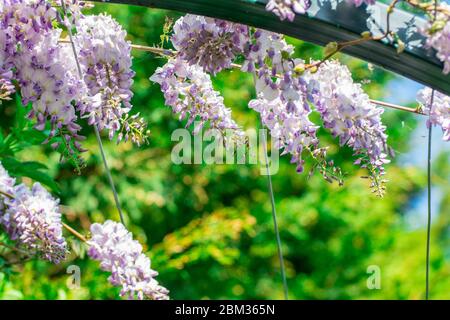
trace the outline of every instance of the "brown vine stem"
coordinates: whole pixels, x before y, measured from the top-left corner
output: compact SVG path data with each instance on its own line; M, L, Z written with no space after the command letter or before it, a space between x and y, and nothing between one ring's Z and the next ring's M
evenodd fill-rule
M175 56L177 52L172 50L156 47L151 47L142 45L132 44L131 43L131 48L135 50L146 52L148 52L164 56L169 56L167 57ZM67 38L63 38L59 40L60 43L71 44L71 40Z
M84 242L88 242L87 241L86 237L85 237L74 229L68 225L66 223L62 222L63 227L79 239ZM0 191L0 195L2 195L6 197L11 199L15 199L14 195L8 193L1 190ZM0 245L2 244L0 241Z
M66 223L62 222L63 227L71 233L81 241L86 243L87 241L86 237L81 234L77 231L68 225Z
M382 101L375 100L371 99L370 102L373 104L393 109L404 111L417 114L425 116L426 114L421 111L421 108L410 108Z
M387 10L387 14L386 29L385 33L380 36L376 37L369 35L369 36L349 41L344 42L336 43L336 49L329 53L321 60L317 62L310 64L305 65L305 69L317 68L336 54L341 51L345 48L351 46L357 45L365 42L372 41L380 41L388 37L391 32L390 29L390 18L396 5L400 0L393 0L389 6Z
M442 6L435 6L435 5L434 1L433 1L422 3L418 1L412 0L402 0L405 2L415 8L423 10L428 12L429 11L433 11L443 13L450 16L450 11Z

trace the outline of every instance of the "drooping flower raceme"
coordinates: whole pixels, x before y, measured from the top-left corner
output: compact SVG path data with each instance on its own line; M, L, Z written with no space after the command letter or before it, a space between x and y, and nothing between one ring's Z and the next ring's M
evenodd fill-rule
M311 4L311 0L270 0L266 6L266 11L270 11L279 16L282 21L286 19L290 21L294 20L296 14L304 14L310 8Z
M296 164L298 173L303 172L304 161L302 155L304 149L317 144L317 140L315 134L317 126L309 120L308 116L310 112L304 109L300 101L294 103L295 109L293 112L286 112L286 106L279 98L269 101L263 98L259 98L251 101L249 105L250 108L260 113L263 124L270 130L270 133L275 142L276 147L283 150L283 154L292 154L291 162Z
M57 44L62 30L53 28L58 12L45 0L4 0L4 7L0 15L0 28L3 35L7 40L4 58L9 67L14 67L15 71L13 77L17 79L21 89L23 104L32 103L32 111L29 117L35 117L37 121L36 129L44 130L47 119L51 124L51 136L59 134L67 140L72 138L79 139L77 133L80 128L75 122L77 118L75 114L75 108L72 102L78 100L80 84L61 59L60 48Z
M367 167L371 170L377 170L380 175L384 173L383 164L390 162L386 158L387 141L387 136L385 132L385 127L381 121L381 114L385 111L381 108L377 107L371 103L368 95L364 93L360 85L354 82L348 68L335 61L330 61L322 64L316 73L311 75L308 80L311 99L320 113L324 122L324 126L329 129L334 136L339 138L340 145L347 145L351 147L359 158L356 162L356 164L362 163L362 167Z
M61 137L52 146L57 149L63 141L68 148L68 156L72 157L73 151L72 146L84 152L79 141L84 139L77 134L81 128L77 123L79 117L89 117L89 123L94 124L100 129L107 129L111 137L118 132L118 140L131 140L138 144L146 141L146 123L136 115L129 116L132 78L130 45L125 39L126 34L116 22L106 15L84 17L80 11L80 5L69 0L70 19L59 20L57 10L46 0L2 0L2 10L0 14L0 93L2 98L7 97L13 90L10 79L17 79L24 105L31 103L32 110L29 116L37 119L36 129L42 130L46 128L47 123L51 123L49 140L56 136ZM76 23L77 33L76 42L80 44L78 54L86 75L85 79L80 79L74 57L70 45L58 43L63 30L57 26L64 22Z
M130 299L137 299L169 300L168 290L159 285L155 278L159 274L151 268L151 264L150 260L146 255L142 253L142 247L139 242L133 239L132 235L122 224L108 220L102 224L95 223L91 227L92 238L88 242L89 247L88 254L92 259L99 261L101 269L112 273L108 280L114 285L122 287L121 295Z
M294 66L303 62L299 60L291 58L293 51L293 47L287 44L281 35L265 31L259 30L253 34L254 40L246 53L246 60L243 66L243 71L254 72L257 95L257 99L250 102L249 107L260 113L262 121L270 131L272 138L276 140L276 146L284 152L292 155L292 162L297 164L297 171L302 173L304 161L301 154L307 149L313 151L318 145L316 134L318 127L309 120L310 109L306 99L307 87L302 77L294 76Z
M218 92L214 90L210 76L203 71L202 68L196 65L190 65L184 60L179 58L170 60L162 67L157 69L155 73L150 80L159 84L164 95L166 105L171 106L174 113L179 114L180 120L187 118L186 128L197 120L196 126L193 134L197 134L203 127L208 122L211 129L219 130L226 143L231 139L239 143L244 141L245 135L236 123L231 116L231 110L224 105L223 99Z
M21 92L24 104L31 102L33 107L33 113L36 117L38 122L37 128L41 130L45 129L45 124L46 120L50 120L52 127L56 130L66 126L75 135L79 127L75 123L77 117L72 102L78 98L78 87L79 83L74 76L63 64L59 56L60 53L57 44L61 33L55 30L46 34L38 44L28 50L25 50L15 58L15 64L21 68L17 68L17 76L20 82L21 88Z
M74 40L79 51L79 57L89 98L82 113L89 117L89 124L97 126L99 130L107 129L111 140L115 133L119 132L118 141L131 139L135 144L140 144L146 139L145 134L146 125L142 119L138 119L138 114L129 118L128 113L132 107L130 102L133 95L131 88L135 74L132 70L131 45L126 39L126 31L113 19L107 15L101 14L97 16L93 15L80 17L76 22L77 33Z
M249 30L247 26L216 19L188 14L178 19L173 28L174 33L171 39L173 45L178 52L179 57L185 60L191 65L197 65L202 67L205 71L214 75L222 70L230 67L236 56L242 53L245 45L248 41Z
M433 125L436 126L441 126L442 130L444 134L443 139L445 141L450 141L450 97L443 94L438 91L435 91L433 99L432 98L432 89L427 87L419 91L417 97L418 102L422 105L424 113L429 115L427 122L427 126ZM431 103L433 101L431 109L431 113L430 110Z
M436 55L439 60L443 62L444 66L443 72L446 74L450 73L450 15L446 14L442 12L439 12L436 17L436 20L433 22L430 21L427 26L423 32L427 38L426 41L426 46L432 48L436 50ZM448 12L450 12L450 4L441 1L439 5Z
M3 226L12 240L17 241L18 245L22 248L33 254L38 254L43 258L54 263L59 263L65 258L67 251L67 245L62 233L62 229L61 216L58 205L58 200L54 199L39 183L35 183L31 190L23 184L14 187L13 194L14 198L8 202L1 220Z

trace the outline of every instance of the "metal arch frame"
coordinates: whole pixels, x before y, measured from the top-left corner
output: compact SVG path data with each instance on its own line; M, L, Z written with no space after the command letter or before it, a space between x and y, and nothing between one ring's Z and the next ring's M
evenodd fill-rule
M385 33L387 21L387 5L379 3L371 7L362 6L358 8L344 1L338 3L334 1L312 0L312 6L306 15L297 15L293 22L282 21L274 14L265 10L266 0L110 0L111 3L134 5L164 9L213 17L240 23L280 33L312 43L323 46L332 41L348 41L360 38L362 32L369 30L376 36ZM391 30L397 33L399 37L406 45L405 51L398 55L396 48L388 41L369 41L353 46L346 47L342 52L375 64L384 68L450 95L450 76L442 73L443 65L435 56L435 51L424 48L424 38L417 29L425 25L426 21L420 17L404 11L397 9L391 14Z

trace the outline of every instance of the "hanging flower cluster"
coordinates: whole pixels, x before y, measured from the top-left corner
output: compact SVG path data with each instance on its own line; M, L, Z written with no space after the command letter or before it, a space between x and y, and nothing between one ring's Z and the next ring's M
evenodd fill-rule
M368 95L362 90L361 85L354 83L350 72L347 67L342 65L336 61L330 61L322 64L316 73L310 76L309 89L310 87L312 99L324 122L324 126L332 131L332 135L339 138L340 145L347 145L353 148L356 154L363 157L357 163L364 162L363 158L367 156L370 164L381 169L384 164L389 162L384 152L387 148L387 137L385 133L386 128L381 122L381 115L385 109L376 106L370 102Z
M117 134L119 140L131 140L138 145L145 141L145 122L136 115L129 116L132 95L131 88L134 73L131 69L131 46L125 39L126 33L110 16L84 16L79 10L84 6L76 1L65 2L71 13L61 17L56 9L47 0L0 0L0 99L8 99L15 89L13 82L18 84L23 103L32 107L29 117L36 119L36 128L40 130L47 129L50 122L50 138L59 137L51 146L58 149L62 142L83 151L79 140L84 139L77 134L81 128L77 123L80 118L88 118L89 124L97 126L101 130L108 130L110 138ZM58 203L38 182L30 189L23 184L17 185L0 164L0 223L17 246L32 255L36 254L53 263L59 263L66 257L67 245L62 233L62 223ZM159 299L167 299L167 290L159 286L153 278L156 274L150 267L150 260L142 254L142 247L131 239L131 234L108 243L110 247L99 248L98 227L93 226L90 253L98 257L101 252L112 259L112 283L123 285L123 294L132 297ZM75 41L77 60L70 44L61 42L62 27L72 28L76 28ZM121 252L128 254L121 257L113 255ZM86 76L79 78L79 69Z
M233 119L220 94L214 89L210 75L232 67L237 59L243 60L242 71L251 73L255 78L256 98L249 102L249 107L259 113L263 124L268 128L277 148L290 155L299 173L304 171L304 152L317 161L323 176L330 181L328 168L332 166L332 178L340 181L340 172L326 159L326 148L320 148L317 133L319 127L309 119L314 110L319 113L324 125L341 144L351 147L357 157L355 164L368 169L375 191L382 195L384 188L384 164L388 163L386 127L381 122L382 109L372 104L360 85L354 82L348 69L335 61L322 61L317 64L307 64L302 60L293 58L294 50L281 35L237 24L217 19L187 15L176 22L171 40L177 53L149 79L160 84L167 105L189 126L197 120L194 135L205 127L220 132L226 142L245 142L245 134ZM117 141L130 140L139 145L146 141L146 123L137 115L130 116L133 79L131 45L126 39L126 31L108 15L85 16L81 13L82 3L67 0L69 15L60 16L47 0L0 0L0 100L9 99L17 84L24 104L31 106L30 118L36 119L36 128L43 131L50 124L50 139L57 137L61 139L51 145L56 149L63 142L82 152L79 118L87 118L89 124L108 132L110 140L117 135ZM37 182L30 188L23 184L17 185L0 163L0 223L18 247L54 263L60 263L67 255L67 244L63 234L59 202ZM121 295L130 299L167 300L169 291L156 281L157 272L151 269L151 263L140 244L122 224L108 220L103 224L91 225L88 256L100 262L101 270L110 272L109 282L121 288ZM418 100L429 117L428 126L440 125L444 132L444 140L450 141L450 98L437 91L432 99L431 89L426 88L418 93ZM427 46L437 51L437 56L444 64L444 73L450 73L450 16L440 11L436 20L426 27ZM269 0L266 8L284 20L294 21L296 14L304 14L311 6L310 0ZM73 54L71 44L61 43L63 28L71 30L75 29ZM356 6L374 4L376 0L348 0ZM450 11L450 5L440 7Z
M51 196L39 183L35 183L31 189L23 184L15 185L15 179L11 178L0 162L0 224L8 234L11 240L16 241L19 248L25 250L29 254L35 254L46 260L58 264L64 260L68 251L66 241L62 234L62 224L58 201ZM89 246L88 254L92 259L100 261L102 270L109 271L113 274L108 278L113 285L122 287L121 296L125 296L130 299L141 299L164 300L169 299L168 290L159 285L155 278L159 274L151 269L149 258L142 253L142 247L125 228L122 224L107 220L104 224L92 224L91 229L92 237L86 242Z
M166 105L171 106L174 113L179 114L180 120L187 118L187 122L186 127L190 126L194 121L198 121L194 130L195 135L203 128L206 123L209 123L210 129L214 129L220 132L226 143L231 139L239 143L244 142L245 136L239 127L231 117L231 110L224 105L223 99L218 92L214 90L210 76L203 71L202 68L196 65L190 65L185 61L179 58L169 60L163 67L157 69L155 73L150 80L160 85L166 101Z
M294 66L304 61L292 58L293 47L287 44L281 35L261 30L257 30L253 35L254 40L249 46L243 70L253 72L256 80L257 99L250 102L249 107L260 113L262 121L268 128L278 148L283 149L283 153L288 153L292 155L292 162L297 164L297 172L303 172L303 163L302 154L304 150L316 150L319 141L316 136L317 126L312 123L308 117L311 111L306 100L307 86L302 77L295 76Z
M309 106L313 104L322 116L326 125L332 132L334 136L339 136L341 144L346 144L354 149L359 158L356 163L368 168L371 175L375 175L374 182L380 191L383 180L379 177L384 174L383 165L388 162L385 152L387 138L380 116L383 110L371 104L359 85L354 83L348 70L334 62L325 64L315 76L302 60L293 58L294 49L278 34L256 29L253 33L247 32L247 42L240 44L244 60L242 71L252 73L255 78L257 97L248 104L250 108L260 113L263 124L268 128L277 148L281 149L284 154L290 154L292 163L296 163L298 172L303 172L304 168L303 152L307 152L317 163L316 165L327 180L337 180L342 184L342 174L338 168L334 168L333 161L326 161L326 148L320 148L317 136L318 127L309 118L313 110ZM210 19L206 27L204 18L188 15L175 23L174 46L182 50L163 67L156 71L151 80L160 84L167 104L172 107L174 112L180 114L181 119L188 118L188 126L197 118L201 121L194 133L198 132L208 120L212 128L221 130L238 128L230 116L230 111L223 106L223 99L213 90L210 77L201 70L202 68L213 73L233 63L236 55L227 55L227 62L218 68L207 68L208 64L202 66L203 55L212 56L213 49L193 51L187 54L180 44L188 44L192 38L203 38L194 34L205 28L215 30L216 39L220 39L219 35L227 32L216 31L222 26L228 31L229 25L218 20ZM194 26L194 33L188 32L190 26ZM338 75L328 75L336 71ZM341 116L342 111L346 112Z
M142 247L139 242L133 239L132 235L122 224L108 220L103 224L96 223L91 226L91 232L92 236L88 243L90 245L88 253L92 259L100 261L100 266L102 270L111 272L109 280L113 286L122 286L121 295L130 299L137 298L141 300L145 299L158 300L169 300L168 290L158 284L155 278L159 273L151 269L151 264L150 260L146 255L142 253Z
M446 74L450 73L450 5L444 2L440 3L440 7L448 12L448 14L441 12L437 13L436 19L432 22L429 22L426 28L423 32L427 36L426 43L426 47L432 48L436 50L436 55L439 60L443 62L444 66L443 72ZM430 14L434 14L434 12Z
M355 162L370 171L372 180L372 185L379 193L385 180L380 177L385 174L383 165L390 162L386 156L387 147L387 136L385 132L386 128L381 121L381 115L385 110L372 104L368 96L362 89L360 84L355 84L348 68L335 61L324 62L315 74L310 75L309 87L312 100L320 114L324 123L324 127L329 129L334 137L338 137L340 145L347 145L352 148L358 158Z
M46 0L3 0L4 7L0 15L0 30L2 34L2 53L4 61L4 65L15 70L13 77L17 80L20 86L20 91L24 105L31 103L32 107L30 117L35 117L37 121L36 129L44 130L47 120L51 125L50 137L61 135L67 140L74 138L81 139L77 134L80 128L76 123L75 107L71 102L79 100L80 84L71 72L65 66L65 60L58 45L61 30L52 28L57 16L57 11ZM10 70L6 72L11 76Z
M174 33L171 39L173 45L178 52L179 57L187 62L191 65L196 65L201 66L205 71L214 75L224 69L230 68L231 64L237 56L243 52L245 44L248 42L248 27L246 26L217 19L188 14L178 19L173 28Z
M443 139L445 141L450 141L450 97L443 94L436 90L432 99L432 89L427 87L419 91L417 96L417 100L421 105L425 114L429 115L427 122L428 127L432 125L436 126L440 125L444 134Z
M130 140L139 145L145 141L145 122L136 115L128 118L128 113L132 107L130 102L133 95L131 87L135 73L131 69L132 64L130 43L125 40L127 34L118 23L109 16L101 14L96 16L95 15L83 16L76 20L77 33L74 40L79 51L78 59L81 65L89 101L85 106L87 110L82 110L89 119L89 124L97 126L99 130L107 129L111 140L118 131L118 141L132 139Z
M311 4L311 0L270 0L266 6L266 11L270 11L279 16L281 20L286 20L293 21L296 14L305 14L308 9L310 8Z
M24 106L31 102L32 109L28 117L36 119L36 128L43 131L50 122L50 135L48 141L57 136L58 138L51 146L58 149L63 144L70 158L75 151L82 152L81 142L84 138L77 134L82 129L78 123L79 118L89 118L89 124L95 125L101 130L107 130L111 139L117 133L118 141L130 140L139 145L147 140L146 123L136 115L129 116L132 80L134 73L131 69L131 53L130 44L125 40L126 34L114 20L107 15L85 16L79 11L82 5L77 2L69 2L70 18L61 20L56 9L47 0L2 0L2 9L0 13L0 98L7 98L14 90L11 80L17 80ZM80 79L71 46L66 43L60 43L62 28L57 26L70 22L75 24L77 31L76 37L78 54L82 68L86 75L85 79Z
M4 228L12 240L17 241L18 246L22 248L31 254L37 254L43 258L56 264L64 260L67 252L67 245L62 233L61 215L59 211L58 200L54 199L39 183L35 183L31 190L23 184L14 186L14 179L10 178L8 174L0 163L0 191L5 192L0 197L0 223Z

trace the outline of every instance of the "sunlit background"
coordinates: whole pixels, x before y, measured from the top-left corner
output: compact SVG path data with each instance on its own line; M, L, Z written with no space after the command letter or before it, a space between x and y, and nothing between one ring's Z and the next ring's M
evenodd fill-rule
M148 122L152 133L149 145L140 148L127 144L104 143L130 230L144 245L152 261L152 268L159 272L158 280L171 291L171 299L282 299L283 293L266 177L260 175L259 165L176 165L171 163L170 152L175 143L171 141L171 132L184 126L164 103L159 87L147 80L165 60L148 53L134 51L134 68L136 75L134 86L133 112L140 112ZM285 259L290 299L423 299L425 291L425 256L427 203L426 188L427 138L426 117L387 109L382 119L388 128L389 140L397 155L387 167L388 185L386 198L380 200L370 193L369 181L359 178L366 173L352 164L352 151L347 148L339 149L336 141L324 130L320 132L321 144L330 146L329 155L347 174L343 187L326 182L318 173L307 180L307 174L298 175L286 156L281 159L279 172L272 177ZM41 261L31 261L8 269L0 263L0 299L117 299L119 290L111 287L107 280L108 274L99 269L98 263L86 259L83 245L71 238L71 257L66 263L57 266ZM87 233L90 223L119 218L104 173L93 132L86 130L88 151L85 155L87 167L77 176L70 165L59 163L58 155L45 146L32 148L19 154L20 160L37 160L47 164L51 175L58 183L66 221ZM442 131L437 127L433 131L432 201L431 276L430 280L431 298L450 299L450 242L449 147L442 140ZM339 59L350 67L356 80L364 82L364 88L372 98L412 106L420 85L342 54ZM136 44L159 45L163 26L167 16L175 19L180 15L165 11L107 4L95 6L94 12L108 11L129 31L129 40ZM250 76L235 70L219 74L214 81L215 88L222 93L237 122L246 129L258 127L258 115L246 106L255 93ZM290 38L299 57L306 59L322 57L322 48ZM81 288L68 289L66 268L75 264L81 269ZM1 129L7 132L16 111L15 103L0 107ZM381 273L381 289L371 290L367 287L369 266L379 266Z

